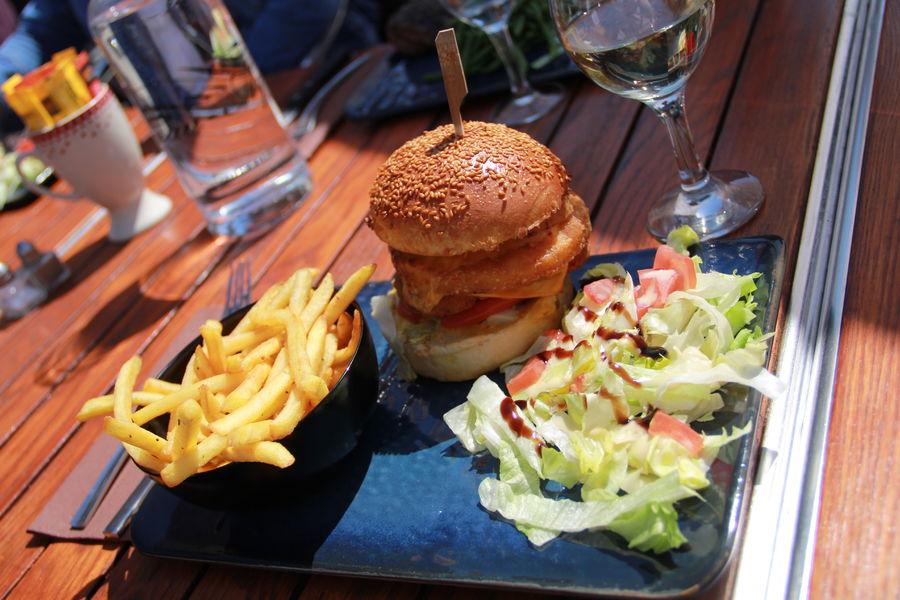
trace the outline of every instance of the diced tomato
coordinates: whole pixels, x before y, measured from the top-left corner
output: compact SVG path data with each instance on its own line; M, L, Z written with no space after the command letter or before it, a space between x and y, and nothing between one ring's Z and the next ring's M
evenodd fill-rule
M639 270L638 274L641 286L651 281L657 283L657 289L660 295L658 302L658 306L664 306L667 296L675 291L678 291L679 274L674 269L647 269L643 270Z
M538 381L540 377L547 365L545 361L536 356L532 356L525 364L520 371L513 376L507 383L507 388L510 396L515 396L519 392L529 387Z
M679 276L679 281L678 290L693 289L696 285L696 272L693 260L688 256L679 253L667 245L663 245L659 247L655 256L653 267L655 269L671 269L677 272Z
M579 393L584 391L586 386L586 373L582 373L573 379L569 386L569 392Z
M397 303L397 314L401 317L413 323L418 323L422 321L423 315L418 311L411 307L405 302L398 298Z
M702 449L703 441L702 436L694 430L688 425L658 409L654 414L649 427L649 431L650 435L662 435L671 438L689 450L690 454L695 457L699 455Z
M612 279L604 278L592 282L584 286L583 290L585 295L598 306L602 306L607 303L612 296L615 290L615 283Z
M649 308L660 308L665 306L668 297L673 291L678 291L679 275L674 269L647 269L638 271L640 285L634 288L638 319L642 318Z
M571 338L568 334L559 329L555 329L551 330L548 330L543 333L542 336L551 340L559 341L561 342Z
M477 323L483 321L492 315L497 313L519 302L519 299L495 298L488 298L477 301L475 305L463 311L441 318L441 326L449 329L458 328Z
M649 308L655 307L659 296L657 282L652 279L645 284L638 285L634 289L635 301L637 312L637 317L639 320L645 315Z

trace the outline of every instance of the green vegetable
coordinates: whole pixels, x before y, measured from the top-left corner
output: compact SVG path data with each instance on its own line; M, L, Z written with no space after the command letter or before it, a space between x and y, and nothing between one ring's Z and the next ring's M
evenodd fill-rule
M689 225L685 225L670 231L666 239L666 244L682 254L689 254L689 249L699 244L700 240L698 235Z
M750 426L716 434L698 433L687 442L672 420L688 423L706 420L724 406L720 390L725 383L753 387L774 399L782 393L785 385L764 368L767 336L753 325L757 276L698 272L696 287L671 293L664 307L649 309L638 325L621 316L635 313L634 287L629 274L619 265L601 265L591 271L594 277L616 277L613 290L604 307L591 306L597 317L585 316L582 304L590 301L580 292L563 321L564 336L542 336L530 350L504 367L508 378L532 356L547 349L561 348L572 353L551 353L537 380L518 392L511 407L504 391L486 376L475 381L466 402L446 413L444 419L465 448L474 454L485 450L499 460L498 479L486 478L479 487L481 505L513 522L534 545L546 544L562 533L606 528L624 537L631 548L658 553L676 548L686 541L678 526L677 502L710 485L707 474L721 447L750 432ZM640 334L649 345L664 348L664 356L643 356L631 336ZM513 409L528 435L513 431L502 415ZM548 480L564 487L563 499L550 498L545 491ZM671 416L668 427L651 419L658 410ZM571 391L577 376L580 391ZM602 326L604 335L594 334Z
M5 152L0 149L0 211L22 185L21 178L15 164L17 156L16 152ZM29 156L21 161L21 168L24 175L33 181L44 171L46 167L37 157Z

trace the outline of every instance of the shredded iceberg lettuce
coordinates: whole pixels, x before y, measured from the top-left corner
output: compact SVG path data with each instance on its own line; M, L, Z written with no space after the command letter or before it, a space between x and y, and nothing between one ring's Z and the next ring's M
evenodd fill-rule
M725 383L752 387L774 399L781 395L786 385L764 368L768 337L753 325L757 276L698 272L696 286L671 292L662 307L650 308L637 320L636 285L620 264L604 264L590 270L591 277L611 280L601 286L609 295L579 293L562 322L562 331L545 333L526 353L503 366L508 384L528 361L541 360L539 378L510 396L486 376L476 380L465 401L443 417L468 452L488 452L499 460L498 478L483 479L478 491L482 506L512 522L534 545L544 545L564 533L605 528L625 538L631 548L661 554L687 541L679 529L676 503L709 485L708 471L720 448L751 431L749 426L718 434L696 433L688 424L709 419L724 405L720 389ZM564 498L552 498L544 491L549 480L567 490ZM693 239L682 232L679 246L686 247ZM656 419L658 411L669 417Z

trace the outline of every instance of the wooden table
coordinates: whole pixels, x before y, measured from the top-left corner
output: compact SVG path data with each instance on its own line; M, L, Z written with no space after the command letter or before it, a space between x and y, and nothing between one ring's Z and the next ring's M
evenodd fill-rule
M449 118L444 111L424 111L380 123L341 122L310 160L316 189L297 213L256 241L216 239L206 233L198 211L185 196L167 163L148 176L150 186L173 197L176 207L162 224L122 245L106 241L107 221L88 201L71 203L44 197L22 209L0 212L0 259L16 265L14 246L18 240L31 240L41 249L58 248L74 273L71 282L39 310L0 329L0 481L0 595L16 598L191 597L422 598L524 596L510 593L318 575L307 576L151 559L128 546L58 542L29 534L25 530L100 433L100 422L79 423L73 418L84 399L109 390L119 366L137 352L152 366L198 308L222 304L229 264L240 257L251 261L257 293L303 264L331 270L339 282L362 263L377 262L377 279L389 278L392 271L386 248L364 224L370 183L381 162L404 141ZM860 184L827 444L812 575L802 590L817 598L887 598L900 591L898 518L900 509L897 390L900 386L900 312L896 308L900 171L896 167L900 122L896 99L900 93L900 7L887 3ZM786 240L787 270L782 315L792 310L791 282L797 260L842 12L839 3L810 0L721 0L710 48L688 87L688 105L699 150L711 166L745 168L760 177L769 195L759 215L732 237L775 233ZM603 92L585 80L575 79L566 83L567 100L560 110L524 129L555 151L569 168L573 187L593 209L592 254L655 246L644 225L651 202L676 179L675 168L663 127L646 108ZM497 97L467 103L463 112L468 119L487 118Z

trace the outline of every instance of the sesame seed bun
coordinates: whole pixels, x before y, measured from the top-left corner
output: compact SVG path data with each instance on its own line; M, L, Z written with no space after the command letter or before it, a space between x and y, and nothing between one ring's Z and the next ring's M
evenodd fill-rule
M491 251L509 241L524 238L564 208L564 200L570 178L560 160L547 148L526 134L502 125L482 122L466 122L464 136L458 139L451 124L439 127L407 142L394 152L381 168L370 191L370 210L367 222L374 232L394 250L424 256L451 256L476 251Z

